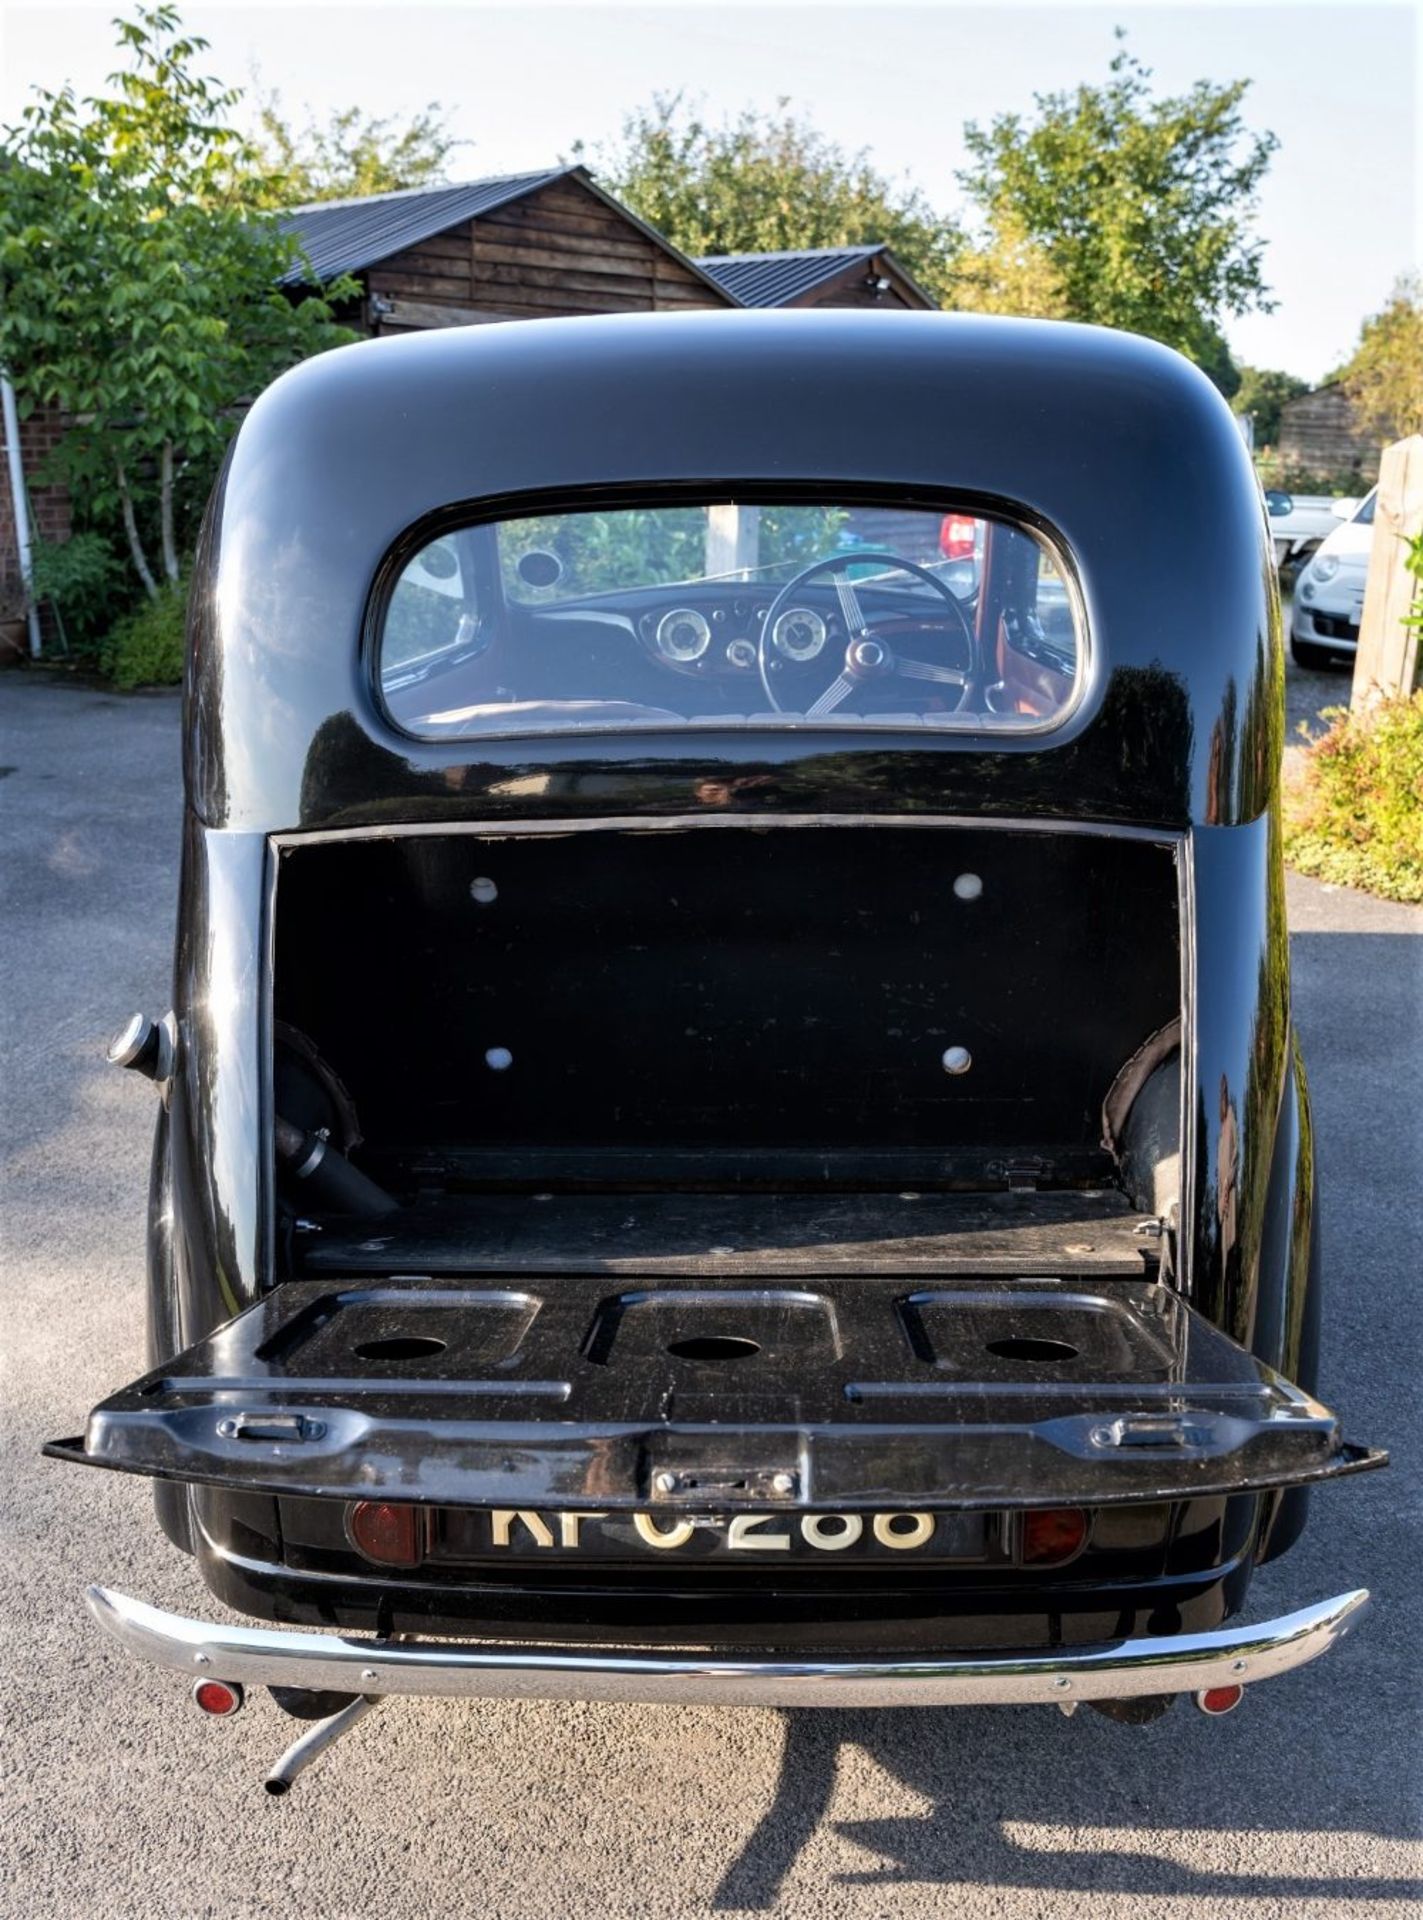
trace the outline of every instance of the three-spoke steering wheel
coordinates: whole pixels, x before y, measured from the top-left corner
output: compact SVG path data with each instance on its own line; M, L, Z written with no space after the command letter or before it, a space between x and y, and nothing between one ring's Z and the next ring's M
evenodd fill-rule
M758 645L757 666L762 687L771 708L778 713L792 712L777 698L771 676L773 633L777 622L801 589L823 574L832 575L846 638L843 663L837 676L803 712L804 719L828 717L858 686L892 678L957 687L961 705L973 658L973 635L966 613L949 587L924 567L887 551L851 550L816 561L794 577L779 591L763 619ZM902 571L926 582L951 610L967 651L963 670L900 655L871 629L848 570L868 564Z

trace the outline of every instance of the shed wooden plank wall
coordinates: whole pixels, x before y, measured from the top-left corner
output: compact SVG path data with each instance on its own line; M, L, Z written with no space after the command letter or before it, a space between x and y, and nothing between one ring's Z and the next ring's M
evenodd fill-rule
M1282 410L1278 453L1284 462L1322 473L1338 473L1354 468L1370 481L1376 478L1381 449L1360 431L1347 396L1339 386L1329 386L1287 401Z
M382 334L441 324L464 324L489 319L728 305L714 290L600 200L571 181L560 181L402 252L368 271L368 293L394 306L379 324Z
M912 303L893 287L883 293L878 291L861 275L857 281L832 283L829 287L815 290L814 294L797 304L805 307L860 308L883 310L910 310Z
M908 310L920 308L924 303L896 273L887 261L878 258L864 264L857 264L793 302L797 307L868 308L880 310ZM888 286L882 291L876 283L881 279L888 280Z

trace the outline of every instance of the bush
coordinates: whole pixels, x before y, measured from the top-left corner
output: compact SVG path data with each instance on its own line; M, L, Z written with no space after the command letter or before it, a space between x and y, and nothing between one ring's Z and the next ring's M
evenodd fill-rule
M115 624L99 650L99 665L120 689L180 684L185 657L186 581L163 587L156 598L145 601Z
M108 541L96 532L79 532L62 542L38 542L33 551L33 583L36 600L49 603L58 611L65 643L80 653L91 652L114 619L116 605L122 605L126 598L124 574Z
M1266 448L1256 451L1255 464L1262 486L1304 495L1362 498L1374 484L1376 466L1372 477L1360 466L1326 470L1311 469L1282 461L1274 449Z
M1302 756L1299 774L1288 784L1285 797L1285 845L1288 861L1300 871L1338 884L1360 887L1394 900L1423 904L1423 691L1384 702L1367 714L1354 715L1344 709L1327 710L1330 727Z

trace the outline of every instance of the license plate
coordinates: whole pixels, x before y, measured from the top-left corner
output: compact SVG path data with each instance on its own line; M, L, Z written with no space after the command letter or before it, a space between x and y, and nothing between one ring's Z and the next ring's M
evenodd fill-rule
M431 1558L458 1561L523 1558L674 1562L710 1559L742 1564L837 1563L872 1560L903 1565L927 1561L983 1562L997 1546L1001 1531L999 1517L982 1513L899 1511L879 1513L755 1513L730 1516L583 1510L448 1509L438 1513Z

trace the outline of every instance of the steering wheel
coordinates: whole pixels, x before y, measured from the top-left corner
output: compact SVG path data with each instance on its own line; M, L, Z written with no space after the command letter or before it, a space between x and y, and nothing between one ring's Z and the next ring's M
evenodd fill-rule
M777 593L762 622L756 663L762 687L771 708L779 714L795 710L783 707L773 687L770 670L773 631L779 618L803 587L823 574L835 575L835 589L847 639L840 673L804 711L804 719L827 717L860 685L891 677L958 687L961 705L973 657L973 633L965 612L950 588L927 569L888 551L851 550L816 561L796 575ZM849 568L871 563L914 575L928 584L951 610L967 651L964 670L897 655L887 642L874 635L849 575Z

